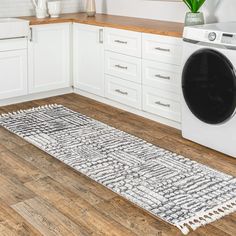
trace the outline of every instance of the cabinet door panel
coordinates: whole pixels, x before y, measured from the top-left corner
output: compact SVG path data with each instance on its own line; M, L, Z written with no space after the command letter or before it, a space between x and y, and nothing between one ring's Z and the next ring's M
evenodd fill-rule
M106 97L117 102L136 108L141 110L141 98L142 100L141 91L141 85L139 84L128 81L115 77L107 75L106 74L105 81L105 91Z
M180 99L178 94L171 92L169 92L155 88L147 86L143 86L143 110L147 112L152 113L157 115L174 121L179 122L181 121L180 108Z
M106 74L122 78L123 79L128 80L132 82L140 83L141 85L141 59L139 58L124 55L107 51L106 50L105 57L105 70Z
M74 24L74 48L73 52L74 60L74 84L76 88L83 90L87 92L95 94L100 96L104 96L104 56L103 33L103 28L95 26L80 24Z
M0 99L5 99L19 96L28 94L27 93L27 51L23 49L23 50L12 51L0 52L0 76L1 80L0 93Z
M181 64L182 48L182 39L168 36L163 36L151 34L142 34L142 54L144 59L153 60L160 62L166 63L168 64L179 65Z
M109 28L105 28L105 46L106 50L123 54L137 57L141 58L141 33L137 32L130 31L117 29Z
M33 26L32 31L32 40L29 44L29 89L31 93L38 92L42 92L57 89L68 87L70 86L70 24L53 24L49 25L45 25Z
M180 89L179 82L181 76L180 73L181 69L180 66L172 65L173 64L162 63L154 61L148 60L142 60L142 77L143 85L146 85L150 87L154 87L168 91L172 91L178 93L180 93Z

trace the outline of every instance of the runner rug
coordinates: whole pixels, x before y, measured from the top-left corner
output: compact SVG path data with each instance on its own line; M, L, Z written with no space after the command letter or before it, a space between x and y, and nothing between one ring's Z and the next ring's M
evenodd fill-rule
M78 171L146 210L152 214L177 227L185 234L199 227L216 220L236 210L236 178L215 170L179 155L148 143L141 139L119 130L60 105L50 105L42 107L0 115L0 125L23 138L32 144Z

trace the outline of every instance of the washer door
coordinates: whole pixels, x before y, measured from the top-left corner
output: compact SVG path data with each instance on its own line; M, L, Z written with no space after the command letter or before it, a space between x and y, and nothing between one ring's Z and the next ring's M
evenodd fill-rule
M187 104L192 113L199 119L204 122L210 124L219 124L231 118L235 111L236 105L236 77L234 68L231 62L222 54L214 50L208 49L202 49L197 51L189 58L184 67L182 77L182 88L184 97Z

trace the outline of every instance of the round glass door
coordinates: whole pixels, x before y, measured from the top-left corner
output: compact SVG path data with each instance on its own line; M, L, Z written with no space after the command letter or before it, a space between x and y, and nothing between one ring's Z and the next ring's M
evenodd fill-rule
M234 114L236 106L236 77L234 68L231 62L222 54L214 50L208 49L201 49L193 54L186 63L183 70L182 79L182 89L185 100L190 110L197 118L206 123L213 124L218 124L223 122L230 118Z

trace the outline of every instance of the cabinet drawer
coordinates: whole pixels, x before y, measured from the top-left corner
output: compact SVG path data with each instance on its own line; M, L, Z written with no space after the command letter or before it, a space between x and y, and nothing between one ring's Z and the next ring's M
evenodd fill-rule
M174 93L168 92L158 89L145 86L143 86L143 110L163 117L179 122L180 122L181 119L180 114L180 104L179 97L178 95Z
M141 109L141 85L114 77L106 75L105 82L105 96L110 99L138 109Z
M162 89L169 91L174 91L172 92L180 93L180 66L173 65L169 64L154 62L156 61L143 60L142 63L142 69L143 79L142 83L145 85Z
M3 40L5 39L0 40L0 52L17 50L22 49L27 49L27 39L25 38L16 38L14 39L10 39L12 40L7 39Z
M120 77L120 78L128 80L132 82L141 83L141 59L133 57L127 56L121 54L109 52L105 52L105 72L110 75Z
M153 35L147 34L143 34L142 37L142 41L143 45L142 46L143 54L143 58L152 60L156 60L160 62L168 63L176 65L180 65L181 63L182 47L182 40L178 38L165 36Z
M109 28L105 28L105 49L108 50L119 53L133 56L137 57L141 57L141 33L124 30L115 29Z

